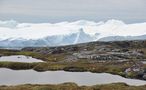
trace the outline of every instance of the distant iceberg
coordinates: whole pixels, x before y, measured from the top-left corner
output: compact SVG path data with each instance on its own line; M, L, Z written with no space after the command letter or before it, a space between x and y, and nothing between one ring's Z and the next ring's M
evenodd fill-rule
M37 46L50 46L67 45L81 43L95 41L99 41L97 40L103 41L107 41L126 40L134 40L132 39L139 40L145 40L146 38L146 22L142 23L127 24L122 21L112 19L114 20L109 20L105 22L102 21L98 22L83 20L81 20L73 22L62 22L51 24L53 23L20 23L16 21L12 20L8 21L0 21L0 47L18 47Z

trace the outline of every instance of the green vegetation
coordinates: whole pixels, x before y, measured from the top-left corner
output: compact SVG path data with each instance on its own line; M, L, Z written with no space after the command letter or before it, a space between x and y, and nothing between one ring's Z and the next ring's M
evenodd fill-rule
M27 63L13 62L0 62L0 67L3 68L8 68L16 70L28 69L32 69L36 64L37 63Z
M110 63L91 63L81 62L77 61L79 62L61 63L48 63L44 62L40 63L28 63L12 62L0 62L0 67L10 68L11 69L17 70L24 69L22 70L27 69L33 69L37 71L41 71L56 70L62 70L76 72L80 72L87 71L99 73L105 72L114 74L118 74L123 76L125 75L121 72L124 72L125 68L129 65L126 65L122 63L121 62L121 67L118 66L120 65L112 65L110 61Z
M86 86L78 86L77 84L73 83L63 83L65 84L51 85L34 85L28 84L24 85L12 86L0 86L0 90L145 90L146 88L146 86L129 86L123 83L119 83L111 84L102 85Z

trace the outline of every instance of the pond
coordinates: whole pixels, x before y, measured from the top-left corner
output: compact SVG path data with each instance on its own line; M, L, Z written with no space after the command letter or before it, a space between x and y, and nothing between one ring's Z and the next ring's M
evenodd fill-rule
M133 79L127 79L117 75L114 75L106 73L100 73L82 72L75 72L57 71L51 71L41 72L37 72L33 70L13 70L5 68L0 68L0 85L10 85L27 84L58 84L68 82L73 82L78 84L79 85L87 85L87 86L99 84L107 84L112 83L123 82L129 85L136 85L134 86L145 85L146 83L146 81L139 80Z
M0 63L2 61L15 62L23 62L27 63L38 62L44 62L42 60L30 57L31 56L18 55L14 55L10 56L4 56L0 57Z

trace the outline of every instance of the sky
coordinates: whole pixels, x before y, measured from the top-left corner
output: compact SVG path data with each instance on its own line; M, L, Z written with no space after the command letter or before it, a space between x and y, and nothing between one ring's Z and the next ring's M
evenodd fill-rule
M134 23L145 22L146 20L146 0L0 0L0 20L9 20L11 19L15 20L19 22L31 22L36 23L49 22L53 23L65 21L69 21L70 22L80 20L84 20L97 21L95 22L101 21L105 21L110 19L114 19L121 20L127 23Z

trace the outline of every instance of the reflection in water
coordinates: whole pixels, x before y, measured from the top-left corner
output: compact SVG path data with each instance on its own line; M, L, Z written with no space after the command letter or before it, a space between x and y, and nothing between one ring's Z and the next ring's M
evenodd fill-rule
M51 71L41 72L37 72L33 70L12 70L4 68L1 68L0 71L0 85L9 85L26 84L57 84L67 82L73 82L78 84L79 85L86 85L91 86L89 85L103 84L114 83L118 82L122 82L126 83L130 85L134 85L139 86L137 85L142 85L146 84L146 81L130 79L127 79L117 75L114 75L106 73L99 73L81 72L75 72L57 71Z

